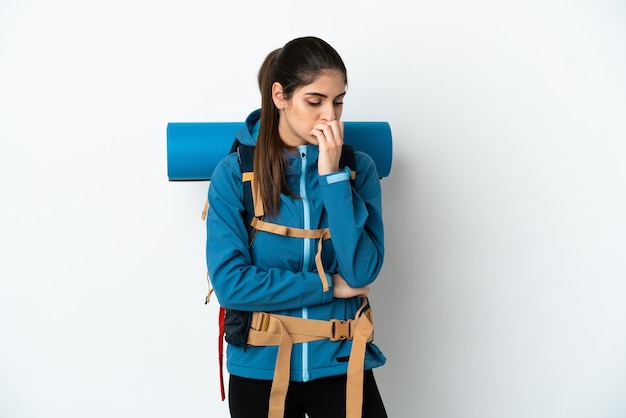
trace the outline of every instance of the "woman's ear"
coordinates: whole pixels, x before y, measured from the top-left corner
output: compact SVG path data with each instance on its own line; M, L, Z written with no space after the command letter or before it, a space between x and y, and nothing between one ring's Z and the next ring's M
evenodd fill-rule
M285 107L286 103L285 99L284 101L283 89L281 84L277 82L274 82L272 86L272 97L274 104L277 109L281 110Z

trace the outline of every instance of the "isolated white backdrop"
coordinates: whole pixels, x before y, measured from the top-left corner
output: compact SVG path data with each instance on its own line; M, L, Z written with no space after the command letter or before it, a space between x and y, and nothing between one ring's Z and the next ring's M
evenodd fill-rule
M371 296L377 325L376 338L389 360L376 374L391 417L466 418L623 418L626 414L626 110L626 7L622 1L542 1L516 2L447 0L434 2L319 1L302 3L286 1L83 1L3 0L0 4L0 242L0 414L3 418L154 417L228 417L227 405L218 401L215 304L205 305L204 225L199 218L208 183L168 183L166 173L166 124L172 121L240 121L259 104L255 74L265 54L293 37L312 34L326 39L339 50L348 65L350 83L343 120L382 120L390 122L395 140L392 174L383 180L387 259Z

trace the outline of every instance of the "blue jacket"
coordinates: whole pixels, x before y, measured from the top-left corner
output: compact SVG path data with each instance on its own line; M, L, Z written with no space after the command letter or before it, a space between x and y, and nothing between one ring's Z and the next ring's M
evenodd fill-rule
M252 311L262 311L305 318L324 319L352 319L361 303L360 298L340 299L333 298L331 273L339 272L352 288L362 287L374 282L383 264L384 248L380 182L375 163L367 154L355 151L357 177L353 188L350 183L348 169L319 177L317 169L318 147L311 145L299 146L300 156L288 153L289 163L286 172L288 185L300 198L282 195L278 217L270 222L306 229L330 228L331 239L324 242L322 257L330 289L324 293L314 260L317 249L317 240L282 236L259 231L250 248L247 230L243 220L243 186L237 154L227 155L214 169L208 193L207 240L206 253L209 276L219 302L225 308ZM291 359L291 381L304 381L346 373L352 341L322 341L294 344ZM269 380L273 379L277 346L243 348L227 345L227 366L229 373L243 377ZM236 135L243 144L255 145L258 126L259 111L254 111L246 120L246 126ZM374 343L368 343L365 360L365 370L384 365L385 357Z

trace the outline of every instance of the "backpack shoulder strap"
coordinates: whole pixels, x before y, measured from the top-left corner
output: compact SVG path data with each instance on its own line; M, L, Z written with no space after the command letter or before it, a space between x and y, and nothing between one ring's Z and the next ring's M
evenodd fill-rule
M248 233L249 239L249 243L251 243L255 235L256 231L250 224L250 222L255 215L254 200L252 190L252 185L251 181L246 181L247 178L252 178L253 172L255 146L242 144L239 140L235 139L231 148L231 152L237 152L243 183L243 195L244 213L242 214Z
M346 166L350 168L351 174L351 182L353 185L356 178L356 163L354 149L351 145L347 144L343 144L342 152L339 164L339 168L342 169Z
M242 175L242 179L248 175L247 173L253 173L253 167L255 147L250 145L243 145L236 139L238 156ZM251 181L243 181L244 193L244 202L245 212L254 215L254 204L252 196Z

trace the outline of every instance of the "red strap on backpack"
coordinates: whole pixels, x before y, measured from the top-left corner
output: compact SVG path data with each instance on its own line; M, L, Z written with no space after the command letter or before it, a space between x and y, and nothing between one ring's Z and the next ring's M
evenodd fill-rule
M225 399L225 392L223 372L223 357L224 335L225 335L224 328L226 309L220 306L218 317L219 328L218 345L218 355L219 365L220 383L221 397L223 402Z
M221 306L218 313L218 357L219 366L220 384L221 398L223 402L225 399L225 392L223 372L223 357L225 330L225 323L226 309ZM209 279L208 271L207 273L207 281L209 281L209 291L205 299L205 304L208 304L211 296L214 290L211 286ZM205 205L206 210L207 205Z

